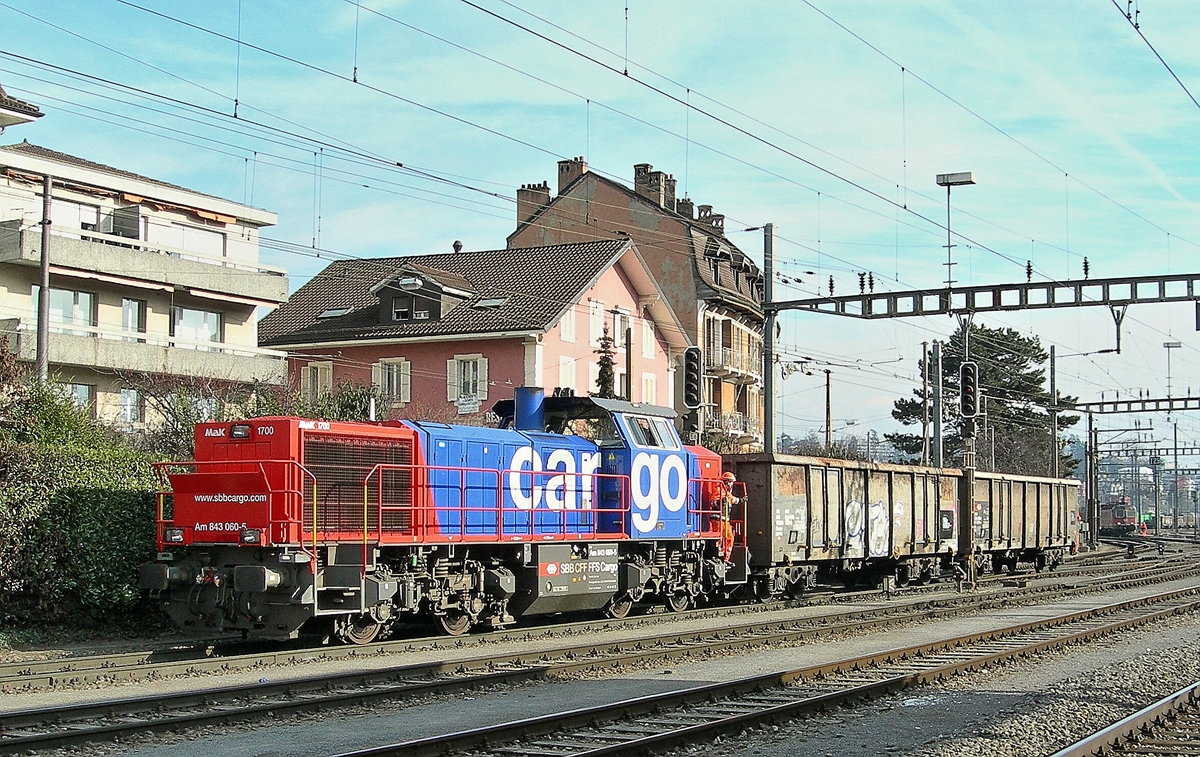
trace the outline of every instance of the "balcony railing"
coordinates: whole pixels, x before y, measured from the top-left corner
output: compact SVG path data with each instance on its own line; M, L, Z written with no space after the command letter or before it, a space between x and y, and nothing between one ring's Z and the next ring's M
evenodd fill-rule
M762 357L760 348L756 346L748 348L741 348L719 347L711 348L706 351L706 370L715 375L723 375L735 374L739 377L753 381L761 378Z
M52 236L145 251L184 260L189 260L236 270L281 276L286 276L286 269L232 258L215 256L152 242L107 233L51 224ZM30 233L40 234L40 223L6 222L5 225L12 223L21 234Z
M194 351L212 352L242 357L255 357L286 358L288 353L284 351L266 349L255 346L230 344L221 342L187 340L171 336L121 330L112 330L85 325L57 322L50 325L49 331L51 335L60 334L120 342L144 344L156 347L173 348ZM0 331L36 334L36 321L21 319L0 319Z
M706 419L705 427L707 431L738 439L744 443L761 437L761 429L758 419L739 412L731 412L708 415Z

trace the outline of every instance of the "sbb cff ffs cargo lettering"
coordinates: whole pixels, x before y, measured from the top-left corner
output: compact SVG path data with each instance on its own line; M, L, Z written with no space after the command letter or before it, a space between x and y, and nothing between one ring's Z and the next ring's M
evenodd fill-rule
M524 615L596 610L621 618L640 604L659 603L674 611L743 594L759 598L807 590L821 574L852 583L894 574L901 581L929 580L953 555L957 523L942 520L957 507L958 471L764 455L726 457L681 442L671 409L592 397L543 397L540 390L519 389L515 400L497 402L498 429L425 422L341 423L282 417L197 426L195 461L159 465L158 560L140 568L139 582L180 627L198 632L239 631L250 638L285 639L304 634L362 644L384 636L404 616L427 617L448 634L508 626ZM1074 541L1066 513L1074 507L1075 482L979 475L976 487L976 535L987 534L978 559L997 569L1021 560L1055 564Z

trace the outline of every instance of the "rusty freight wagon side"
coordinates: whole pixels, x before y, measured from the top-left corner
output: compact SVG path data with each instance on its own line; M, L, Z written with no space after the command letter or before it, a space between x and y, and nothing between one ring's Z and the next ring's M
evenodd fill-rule
M874 582L891 575L899 585L930 580L953 561L958 545L958 504L964 493L961 469L884 464L778 454L728 455L725 460L747 487L747 542L753 571L763 584L759 591L801 590L813 584L818 576L852 585ZM1077 481L981 473L976 476L973 524L977 566L982 570L1015 566L1017 561L1034 563L1038 568L1056 565L1075 542Z
M1078 496L1079 482L1071 479L1059 479L981 472L976 474L974 505L974 536L977 549L990 556L992 570L998 572L1003 569L1014 570L1018 562L1033 563L1038 569L1056 566L1066 554L1077 547L1079 521Z

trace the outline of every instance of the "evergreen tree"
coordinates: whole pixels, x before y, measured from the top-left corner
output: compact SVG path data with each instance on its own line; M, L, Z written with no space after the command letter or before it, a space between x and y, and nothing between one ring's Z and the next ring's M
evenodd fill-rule
M611 399L616 398L615 387L615 360L614 343L606 324L599 342L599 348L594 351L599 355L598 364L598 371L595 396Z
M1051 398L1046 387L1047 375L1044 366L1049 356L1036 337L1027 337L1012 329L971 325L969 342L970 359L977 363L982 402L981 412L987 411L986 426L994 431L984 435L984 417L977 419L976 464L979 469L1030 475L1048 475L1051 471ZM943 349L944 462L948 465L961 464L964 447L961 417L958 413L959 371L963 360L964 328L959 326ZM895 400L892 416L906 426L921 425L924 397L919 386L913 390L913 397ZM1069 476L1080 461L1068 453L1060 432L1078 423L1079 416L1060 414L1058 420L1060 473ZM885 437L912 461L919 461L922 449L921 434L893 433ZM930 434L932 438L932 398L935 376L930 365ZM1059 406L1070 406L1078 399L1060 395ZM924 375L927 368L921 360L920 369Z

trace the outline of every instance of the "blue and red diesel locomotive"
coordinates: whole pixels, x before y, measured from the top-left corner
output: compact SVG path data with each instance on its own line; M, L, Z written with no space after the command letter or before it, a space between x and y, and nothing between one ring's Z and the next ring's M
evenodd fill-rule
M141 566L139 583L183 629L198 631L241 631L250 638L287 639L303 633L363 644L380 637L402 616L428 616L453 636L477 626L502 627L525 615L600 609L621 618L638 603L659 602L676 611L746 589L760 597L809 588L821 571L850 582L892 574L901 582L929 579L954 556L959 471L768 455L727 457L724 463L746 481L737 482L716 452L682 444L670 409L592 397L543 397L539 389L518 389L516 399L498 402L499 429L410 421L351 423L279 417L197 425L195 462L161 464L157 561ZM980 566L1015 566L1018 560L1054 565L1074 542L1075 482L982 474L976 481L974 525Z

